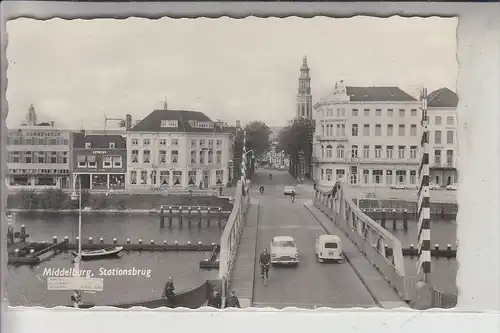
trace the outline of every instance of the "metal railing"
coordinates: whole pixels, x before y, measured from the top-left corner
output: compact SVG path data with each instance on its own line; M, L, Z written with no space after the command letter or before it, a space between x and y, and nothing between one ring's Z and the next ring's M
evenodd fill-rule
M375 267L389 284L397 291L402 300L409 302L416 299L417 293L416 283L421 279L416 276L410 277L406 275L404 267L403 255L401 242L393 235L361 211L349 196L342 182L337 182L331 191L327 192L317 189L315 190L314 205L334 221L334 222L348 237ZM447 295L432 287L432 307L453 307L453 301L456 304L456 298L453 300L453 295ZM389 257L385 252L385 246L393 247L393 253Z
M228 219L221 237L220 245L219 268L219 277L222 282L222 297L225 298L227 291L227 286L231 278L232 271L238 248L240 238L245 222L246 214L250 204L249 190L245 188L245 196L242 195L244 184L238 180L233 208L233 209Z

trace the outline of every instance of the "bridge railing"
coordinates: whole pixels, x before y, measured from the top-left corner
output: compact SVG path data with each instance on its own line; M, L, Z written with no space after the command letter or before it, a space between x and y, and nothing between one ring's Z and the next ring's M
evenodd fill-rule
M401 242L389 232L365 214L347 194L345 186L342 182L337 182L331 191L326 192L316 188L314 200L314 205L326 214L352 241L398 293L401 298L406 301L411 301L416 299L418 295L417 284L421 279L417 276L406 276L404 267L402 247ZM432 287L432 307L445 308L451 308L455 306L457 301L457 296L452 294L446 294ZM385 252L385 245L394 249L390 259Z
M334 222L351 240L367 258L380 272L388 282L398 293L403 300L411 300L414 292L415 284L418 281L414 278L407 278L405 274L404 262L401 242L393 235L378 224L365 214L359 208L347 194L346 190L341 182L337 182L331 192L326 192L319 189L315 190L314 205L334 221ZM393 252L390 257L385 253L386 245L392 248Z
M230 280L233 266L237 252L240 238L244 226L246 214L250 203L249 190L239 181L238 181L234 200L233 209L228 219L221 237L220 245L219 268L219 277L222 283L222 296L224 300L227 293L227 285ZM243 189L246 193L243 197Z

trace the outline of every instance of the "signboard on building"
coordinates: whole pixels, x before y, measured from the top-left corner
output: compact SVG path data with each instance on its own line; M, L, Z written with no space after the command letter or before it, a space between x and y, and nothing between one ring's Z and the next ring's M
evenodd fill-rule
M93 151L93 154L96 155L103 155L107 154L107 151Z
M41 132L29 130L31 131L28 131L19 130L17 131L13 131L9 132L9 136L18 136L39 137L57 137L61 136L61 132L57 131L39 131Z
M75 290L98 291L103 291L103 278L91 278L75 276L69 277L47 277L47 290Z
M9 173L11 174L30 175L65 175L69 174L69 170L67 169L28 169L22 168L24 169L9 169Z

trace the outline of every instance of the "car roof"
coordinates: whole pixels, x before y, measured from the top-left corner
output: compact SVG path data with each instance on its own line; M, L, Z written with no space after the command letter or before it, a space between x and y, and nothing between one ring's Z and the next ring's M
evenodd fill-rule
M340 238L338 236L334 235L324 234L326 235L320 235L318 239L321 241L333 241L340 242Z
M284 187L286 188L294 188L294 186L290 185L286 186Z
M273 239L273 241L294 241L293 237L289 236L275 236Z

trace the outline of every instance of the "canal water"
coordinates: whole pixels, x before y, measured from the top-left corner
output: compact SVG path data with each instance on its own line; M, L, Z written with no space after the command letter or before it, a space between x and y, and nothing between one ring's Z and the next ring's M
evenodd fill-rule
M102 277L104 281L103 292L85 293L84 300L98 305L154 299L160 297L165 283L169 276L173 276L176 294L199 286L209 279L216 279L218 274L216 270L206 271L198 269L200 260L210 257L211 253L197 252L144 252L124 252L120 258L83 262L82 269L89 270L97 277ZM186 220L181 228L178 221L174 217L172 227L168 227L168 219L165 220L167 226L161 230L158 216L144 215L125 215L85 214L82 220L82 238L85 242L91 236L97 243L102 236L108 244L115 237L122 243L129 237L134 244L141 238L145 244L152 240L161 245L165 239L169 244L177 241L181 244L186 244L189 240L193 245L199 241L205 244L219 243L224 224L220 228L214 219L208 227L206 221L202 221L201 227L193 220L192 226L188 228ZM47 276L43 276L46 268L73 268L72 255L68 252L59 255L34 267L9 265L8 271L9 275L7 286L8 299L11 306L41 306L50 307L70 304L71 291L47 291ZM73 241L77 237L78 219L73 214L69 215L39 214L17 214L16 219L17 230L24 223L32 241L51 241L55 235L61 240L66 236ZM146 276L101 276L102 269L134 269L143 271Z
M456 259L438 258L433 257L431 265L431 273L429 277L431 284L440 290L446 293L452 293L457 294L456 279L458 265ZM457 226L456 220L439 220L433 219L431 222L431 243L433 248L435 244L439 244L440 248L445 249L449 243L454 250L458 247L456 232ZM417 238L417 221L408 221L408 231L403 231L403 221L397 221L397 230L392 230L392 221L387 221L386 226L387 230L397 237L401 241L404 248L408 248L412 244L417 248L418 241ZM417 257L411 257L405 256L405 273L409 276L417 276Z

